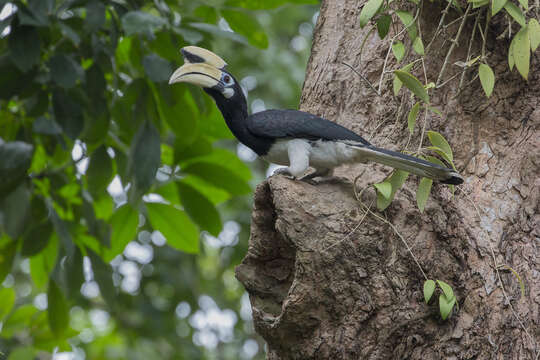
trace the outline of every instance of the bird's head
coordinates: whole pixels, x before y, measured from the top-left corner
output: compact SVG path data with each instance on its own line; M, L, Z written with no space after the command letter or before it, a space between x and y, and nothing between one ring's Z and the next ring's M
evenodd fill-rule
M194 46L188 46L181 49L185 63L172 74L169 80L169 84L184 82L193 84L201 87L215 97L216 95L221 94L225 99L229 99L236 95L240 95L241 89L232 75L225 70L227 63L217 55L206 49Z

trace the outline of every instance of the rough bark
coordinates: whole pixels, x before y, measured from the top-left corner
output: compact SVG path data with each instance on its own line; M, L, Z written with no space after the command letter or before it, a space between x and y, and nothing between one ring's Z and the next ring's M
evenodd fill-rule
M484 98L479 82L475 81L456 96L457 80L438 90L431 100L443 113L443 117L428 117L428 128L441 132L453 147L456 166L467 179L453 198L447 186L435 185L424 213L417 211L415 196L418 179L410 176L384 215L409 244L429 278L444 280L453 286L460 306L446 322L439 319L437 298L426 305L423 301L422 286L425 279L393 228L370 215L366 216L354 194L352 180L362 174L357 185L359 189L381 180L391 171L386 167L362 164L340 168L334 181L314 185L275 175L256 189L249 251L236 273L250 295L256 329L268 343L268 359L535 359L540 341L539 199L540 139L540 68L538 59L533 56L528 84L515 72L509 73L506 61L508 42L494 40L504 25L493 23L487 45L490 63L498 81L491 99ZM353 0L323 1L303 91L301 108L335 121L364 135L377 145L401 150L407 145L406 115L412 104L408 92L402 90L399 97L392 96L390 75L385 78L382 95L378 96L342 62L351 64L374 84L378 83L389 43L380 41L375 32L367 41L361 59L358 55L366 30L359 29L358 20L362 2ZM421 17L424 42L431 39L444 4L426 2ZM449 46L442 38L435 41L426 67L428 78L435 80ZM494 263L512 267L521 276L526 292L522 298L519 283L511 271L499 270L503 291ZM468 42L464 40L457 46L449 64L466 58ZM374 200L373 190L365 190L361 200L368 205ZM460 69L449 65L445 79ZM463 30L470 36L473 18ZM481 43L475 42L473 52L480 53ZM420 136L418 129L412 139L417 143ZM466 83L473 78L474 73L467 73ZM388 69L398 66L391 60ZM479 208L479 219L473 203Z

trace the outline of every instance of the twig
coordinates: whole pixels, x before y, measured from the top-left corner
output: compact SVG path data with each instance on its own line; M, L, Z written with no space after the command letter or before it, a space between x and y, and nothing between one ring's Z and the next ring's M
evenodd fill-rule
M387 64L388 60L392 47L394 41L404 32L412 25L416 22L416 18L417 19L421 9L417 9L415 16L409 25L404 27L400 32L392 37L390 43L389 48L386 55L384 63L379 82L378 91L378 93L381 93L383 77L384 77Z
M442 84L436 86L435 88L438 89L443 87L448 83L457 77L461 75L460 73L457 73L451 77L443 82Z
M450 59L452 53L455 47L458 42L459 38L465 23L469 12L471 8L471 3L469 3L469 4L464 15L455 38L453 40L449 50L447 53L436 83L438 85L441 81L443 77L446 67Z
M369 80L360 73L349 64L345 62L340 63L348 67L349 68L356 74L366 82L369 86L375 93L377 96L381 96L380 95L374 87Z
M442 28L445 18L448 13L450 7L452 3L452 1L448 1L448 4L443 12L442 11L443 14L440 20L437 28L431 40L427 46L426 47L425 52L426 54L429 50L435 39L437 38L438 34Z
M424 136L425 136L425 132L427 124L427 116L428 112L426 108L424 111L424 119L421 134L420 140L417 151L417 154L420 154L421 152L422 145Z
M475 21L469 44L466 60L467 64L470 60L472 48L474 41L476 33L476 29L479 21L480 15L480 13L478 13L475 19ZM467 67L465 67L462 72L460 80L456 94L456 97L460 94L463 84Z
M486 21L484 29L484 34L482 48L482 61L485 61L486 53L487 34L488 30L488 26L491 19L491 10L489 6L488 5L487 10Z

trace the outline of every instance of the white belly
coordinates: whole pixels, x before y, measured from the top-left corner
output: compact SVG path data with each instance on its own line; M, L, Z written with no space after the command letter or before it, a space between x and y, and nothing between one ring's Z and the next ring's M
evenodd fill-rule
M311 141L300 139L285 139L276 141L266 156L262 157L267 161L281 165L290 165L289 160L290 156L303 158L305 153L309 159L309 166L321 169L331 169L341 164L355 161L355 158L358 153L354 147L343 143L331 141Z
M320 140L312 143L310 154L310 165L315 168L324 168L331 169L345 163L354 162L357 152L355 148L349 145L343 143L330 141L322 141Z

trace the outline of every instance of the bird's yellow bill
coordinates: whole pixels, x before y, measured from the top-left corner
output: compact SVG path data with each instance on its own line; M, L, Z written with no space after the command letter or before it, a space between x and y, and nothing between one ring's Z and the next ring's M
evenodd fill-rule
M195 64L198 63L202 63L210 65L218 69L223 69L227 64L222 58L210 51L206 49L200 47L194 46L186 46L181 49L182 55L183 53L185 63L191 63Z
M219 84L222 74L221 70L211 65L204 63L186 63L175 71L171 76L169 80L169 84L184 82L193 84L205 88L211 88Z

